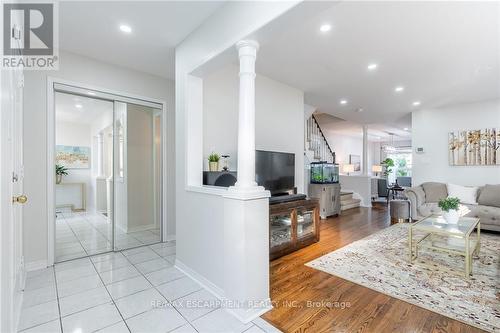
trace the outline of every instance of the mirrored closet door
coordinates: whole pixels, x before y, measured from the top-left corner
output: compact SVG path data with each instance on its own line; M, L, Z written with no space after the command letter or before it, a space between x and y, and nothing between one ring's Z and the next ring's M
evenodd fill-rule
M59 84L55 84L54 103L55 113L55 170L56 174L55 195L55 263L107 252L121 250L161 242L162 200L162 105Z
M112 174L112 149L113 113L114 105L112 101L104 100L56 91L54 98L55 112L55 170L56 174L55 189L55 210L56 214L55 231L55 261L59 262L110 251L112 250L113 227L107 216L106 181Z
M115 134L114 147L115 174L114 189L114 219L115 223L114 244L115 251L159 242L161 238L161 150L161 110L147 106L116 101L115 106L114 130Z

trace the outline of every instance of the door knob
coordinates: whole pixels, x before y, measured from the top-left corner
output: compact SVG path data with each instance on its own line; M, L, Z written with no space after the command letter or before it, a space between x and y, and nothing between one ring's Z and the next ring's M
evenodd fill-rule
M19 195L21 196L14 197L12 198L12 202L14 203L18 203L23 204L27 202L27 200L28 200L26 195Z

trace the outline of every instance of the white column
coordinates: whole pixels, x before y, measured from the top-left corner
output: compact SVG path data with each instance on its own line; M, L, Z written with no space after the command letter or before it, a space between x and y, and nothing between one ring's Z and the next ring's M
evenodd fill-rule
M368 175L368 127L369 126L365 125L363 127L363 153L362 170L362 174L366 176Z
M104 175L104 158L103 154L104 146L104 134L100 131L97 136L97 177L103 177Z
M269 199L270 193L255 183L255 62L258 43L254 41L241 41L236 44L239 53L240 65L239 119L238 134L238 173L236 185L229 188L224 197L224 297L237 305L225 309L243 322L247 323L270 309L269 274Z
M256 56L259 45L256 41L247 40L236 43L236 47L238 51L240 63L239 82L239 109L238 132L238 147L237 170L237 181L235 185L239 190L256 190L257 184L255 181L255 79L256 75L255 70L255 66Z

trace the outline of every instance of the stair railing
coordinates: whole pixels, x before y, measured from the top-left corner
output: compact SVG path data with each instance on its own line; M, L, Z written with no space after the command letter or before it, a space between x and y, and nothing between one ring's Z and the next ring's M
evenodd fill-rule
M331 148L314 115L310 115L312 116L307 120L306 133L306 137L309 145L309 149L314 152L314 159L335 163L335 154Z

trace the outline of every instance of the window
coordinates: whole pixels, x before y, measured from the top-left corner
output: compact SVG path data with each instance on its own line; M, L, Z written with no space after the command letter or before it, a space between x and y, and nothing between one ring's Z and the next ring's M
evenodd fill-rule
M412 153L411 148L405 147L394 148L395 150L387 153L387 157L392 159L394 162L394 167L391 173L388 178L390 183L394 183L397 177L407 177L405 176L412 177Z

